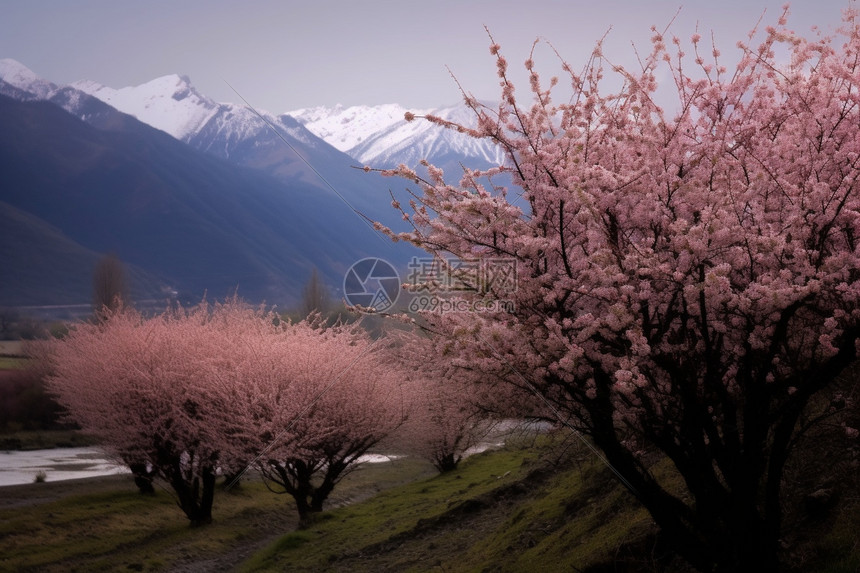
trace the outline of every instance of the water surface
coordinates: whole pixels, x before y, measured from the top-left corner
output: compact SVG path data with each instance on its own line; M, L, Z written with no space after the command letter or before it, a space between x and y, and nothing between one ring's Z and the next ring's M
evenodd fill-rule
M100 449L93 447L75 447L25 451L0 451L0 486L33 483L37 475L40 471L45 473L45 482L101 476L129 472L127 467L117 465L108 460Z

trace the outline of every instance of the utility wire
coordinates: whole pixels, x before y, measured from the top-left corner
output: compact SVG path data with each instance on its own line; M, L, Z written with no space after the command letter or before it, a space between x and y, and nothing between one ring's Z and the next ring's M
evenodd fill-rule
M366 216L356 209L351 204L289 141L288 141L278 129L253 106L226 80L224 81L228 86L260 120L264 122L271 131L285 144L291 149L298 158L310 168L313 172L343 203L347 205L378 238L390 247L391 243L385 239L381 233L375 229Z

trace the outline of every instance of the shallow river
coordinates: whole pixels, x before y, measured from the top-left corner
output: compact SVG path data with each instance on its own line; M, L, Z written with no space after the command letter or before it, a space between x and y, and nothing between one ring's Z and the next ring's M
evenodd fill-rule
M110 463L98 448L88 447L77 447L27 451L0 451L0 486L30 483L34 482L37 473L41 471L45 473L47 481L57 481L122 473L128 473L129 469Z
M46 475L45 481L56 481L92 477L122 473L130 473L127 467L115 465L106 459L104 455L98 448L88 447L63 448L27 451L0 451L0 486L33 483L38 472L43 471ZM361 462L370 463L385 462L397 457L374 454L368 454L360 458Z

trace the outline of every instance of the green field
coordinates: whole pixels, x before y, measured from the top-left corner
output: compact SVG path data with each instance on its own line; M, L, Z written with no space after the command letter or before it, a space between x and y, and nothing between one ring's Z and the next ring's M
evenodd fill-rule
M0 571L178 571L405 572L638 571L685 572L690 570L665 549L649 516L589 451L568 441L560 444L543 437L470 457L456 471L439 475L426 462L408 458L360 467L337 488L327 509L308 528L296 531L297 517L290 497L273 495L258 480L245 480L237 490L216 492L212 525L191 529L170 495L161 489L154 497L140 496L127 476L37 484L0 488ZM846 492L843 502L822 521L805 521L786 535L793 545L786 557L793 571L843 573L859 571L860 557L857 533L860 529L860 502ZM668 481L672 479L659 464L654 471Z
M23 357L15 356L6 356L0 355L0 370L16 370L24 368L28 361L28 359Z
M47 449L61 447L82 447L96 445L96 440L87 435L75 430L18 430L12 431L0 432L0 450L28 450Z
M215 564L235 567L267 543L295 529L298 519L290 497L274 495L257 479L245 480L229 492L220 490L216 493L212 525L192 529L167 490L159 489L153 497L139 494L128 475L101 478L0 487L0 572L33 571L166 571L192 563L202 564L201 572L213 569ZM333 495L332 503L336 505L375 494L382 489L430 475L432 468L426 463L409 460L392 464L370 464L353 473Z

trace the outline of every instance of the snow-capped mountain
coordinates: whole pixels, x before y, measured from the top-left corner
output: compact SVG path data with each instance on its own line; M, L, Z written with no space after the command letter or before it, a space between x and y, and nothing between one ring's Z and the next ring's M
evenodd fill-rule
M474 121L471 111L463 105L429 110L411 110L395 104L327 108L323 107L305 108L278 115L236 104L217 102L195 89L188 77L174 74L160 77L140 85L114 89L86 79L61 88L39 77L21 64L12 60L0 60L0 79L12 88L23 90L28 99L49 99L86 121L92 121L93 107L86 95L94 98L198 149L245 166L266 170L272 175L288 178L303 174L305 181L321 183L315 170L329 171L331 165L359 164L382 168L394 167L402 163L414 167L424 159L447 170L458 168L460 164L481 168L498 165L504 160L502 151L489 142L472 138L421 119L408 122L403 117L408 110L417 116L432 114L451 121L468 125ZM324 142L352 158L335 158ZM22 94L6 93L21 100ZM296 154L299 148L304 152L301 158Z
M206 290L215 297L241 286L240 295L271 303L297 297L312 267L317 267L330 285L337 285L350 264L368 256L381 256L400 265L412 255L374 232L363 216L382 221L399 218L390 205L389 188L361 170L353 169L356 161L314 135L292 117L261 112L266 121L244 106L214 102L193 88L187 77L167 76L133 88L111 89L88 81L62 87L42 79L17 62L6 60L0 66L0 163L4 168L4 185L0 187L0 230L4 230L3 245L20 244L26 260L8 259L8 249L0 251L0 267L14 270L15 280L0 283L0 303L49 304L53 301L86 299L91 264L100 253L112 251L159 283L195 297Z
M137 86L115 89L89 81L79 81L70 86L169 134L196 149L242 166L264 171L288 183L300 179L305 183L319 187L323 193L338 195L350 207L380 216L379 207L385 205L384 213L388 214L387 202L374 200L369 178L361 176L351 168L355 161L315 135L292 117L285 114L278 116L264 110L252 109L245 105L216 102L195 89L187 76L168 75Z
M81 80L66 86L59 86L41 78L21 63L10 59L2 59L0 63L0 81L4 84L1 88L17 99L35 99L50 100L82 119L89 120L81 111L90 96L121 112L129 115L186 143L194 141L196 147L226 158L230 156L231 144L259 138L274 128L304 146L319 147L323 142L288 115L277 116L263 110L252 110L243 105L216 102L196 89L187 76L173 74L157 78L141 85L114 89L90 80ZM226 145L218 146L213 134L218 134ZM206 132L209 137L200 137Z
M444 168L464 163L476 168L498 165L503 159L501 151L488 142L480 141L420 119L408 123L404 118L408 110L417 115L434 114L450 121L468 124L474 121L471 111L463 105L429 110L409 110L399 105L317 107L300 109L278 115L262 110L251 110L247 106L216 102L195 89L187 76L168 75L137 86L114 89L89 81L75 82L72 86L116 108L201 150L253 167L266 167L274 174L294 176L296 170L295 157L279 138L286 134L306 146L319 148L317 137L361 164L379 167L392 167L402 163L413 166L425 159Z
M218 112L219 105L201 94L192 86L188 77L174 74L158 78L138 86L115 89L87 80L72 83L71 87L93 96L122 112L132 115L141 121L170 134L180 141L196 132Z
M349 154L351 150L364 143L380 132L402 122L405 114L408 110L397 104L385 104L374 106L354 106L346 108L340 105L333 108L325 107L305 108L288 112L293 117L314 133L338 149Z
M472 111L464 105L426 110L410 110L394 104L375 106L355 106L346 108L339 106L333 108L317 107L287 112L306 126L310 131L364 164L382 168L393 167L402 163L414 168L423 158L443 168L448 164L462 163L474 168L481 168L500 164L505 160L501 150L488 141L475 139L466 135L440 126L420 118L407 122L404 117L407 111L419 116L431 114L452 122L473 126L475 119Z
M19 278L33 275L34 261L43 261L44 278L65 264L61 278L3 285L0 298L40 288L46 297L60 300L60 290L73 283L78 286L64 295L79 299L87 290L87 266L100 253L115 250L157 286L165 284L182 292L226 293L241 283L244 294L260 300L285 300L297 296L306 272L316 265L333 285L355 259L378 255L400 265L417 253L407 245L391 243L368 227L367 218L400 230L405 223L391 206L391 194L405 194L407 185L353 168L364 164L382 168L428 160L455 175L462 164L478 169L500 164L504 156L490 145L421 119L406 123L404 113L431 113L468 126L471 112L462 107L410 111L398 105L310 108L278 115L240 105L217 102L196 90L187 76L168 75L137 86L116 89L86 80L62 87L44 79L14 60L0 60L0 164L4 164L4 186L0 187L0 225L8 234L16 222L14 237L29 255L25 261L0 260L3 268L20 268ZM61 253L76 252L75 264Z
M33 96L26 99L47 99L50 93L56 90L59 86L41 78L24 65L12 59L0 59L0 80L12 87L24 93Z
M62 108L69 113L91 125L100 128L122 121L123 114L113 107L78 89L70 86L60 86L38 76L24 65L12 59L1 59L0 64L0 93L19 101L48 101Z
M257 137L273 126L307 145L317 145L316 138L290 118L279 117L262 110L252 110L243 105L216 102L198 91L187 76L172 74L155 79L140 85L115 89L87 80L75 82L70 86L98 99L122 112L126 113L151 126L161 130L186 143L198 138L201 132L219 133L224 139L235 142ZM215 150L216 154L229 156L229 150Z
M402 223L390 206L389 185L354 168L356 161L314 134L287 113L277 116L264 110L253 110L244 105L217 102L196 90L186 76L174 75L164 76L138 86L115 89L90 81L79 81L61 88L53 84L42 88L38 76L12 60L6 67L13 72L23 93L6 93L15 99L46 99L96 127L103 127L116 119L110 113L121 112L164 132L198 150L241 166L263 171L289 185L299 182L318 188L320 193L336 198L345 209L358 211L364 216L396 227ZM5 83L4 73L0 72L0 92L20 89Z

